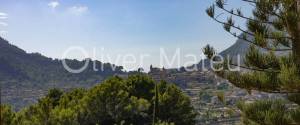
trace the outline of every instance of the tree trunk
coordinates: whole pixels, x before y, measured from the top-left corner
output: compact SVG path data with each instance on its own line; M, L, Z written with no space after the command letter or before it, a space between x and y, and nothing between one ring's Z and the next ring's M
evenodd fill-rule
M299 71L300 71L300 47L299 40L298 38L297 42L293 43L293 55L295 59L295 62L297 66Z
M293 54L299 71L300 69L300 22L298 18L297 29L295 32L295 39L293 43ZM297 0L297 10L299 14L300 12L300 0Z

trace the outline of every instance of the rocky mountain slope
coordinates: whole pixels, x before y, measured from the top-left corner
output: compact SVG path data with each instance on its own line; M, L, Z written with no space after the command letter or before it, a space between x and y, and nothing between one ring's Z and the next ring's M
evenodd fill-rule
M31 103L35 102L38 98L46 93L48 89L56 87L59 88L68 89L76 87L89 87L104 80L105 79L116 74L127 74L122 71L123 66L116 66L112 64L107 63L103 63L99 61L95 60L96 67L104 70L94 71L93 68L93 60L90 61L87 69L80 73L76 74L68 72L62 65L62 60L49 58L42 55L38 53L29 53L11 44L6 40L0 37L0 74L1 96L1 103L8 103L14 105L17 109ZM73 60L67 59L66 61L69 66L75 69L84 65L85 61ZM112 67L117 68L114 71Z

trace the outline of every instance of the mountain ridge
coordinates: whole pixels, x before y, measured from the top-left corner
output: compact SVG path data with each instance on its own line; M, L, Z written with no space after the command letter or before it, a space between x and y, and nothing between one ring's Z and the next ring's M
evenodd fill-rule
M9 41L4 39L5 38L0 37L0 74L1 96L1 104L12 104L17 110L29 104L35 103L38 99L44 95L50 88L61 88L66 90L78 87L88 88L96 84L101 82L107 78L117 74L128 74L123 71L123 67L108 63L103 63L97 60L90 60L88 64L87 69L80 73L76 74L68 72L62 65L62 60L49 58L38 53L28 53L22 49L16 46L9 43ZM84 65L85 61L81 61L74 59L65 59L66 63L71 67L77 69ZM104 70L94 71L94 62L98 69L102 69ZM112 70L114 66L115 70Z

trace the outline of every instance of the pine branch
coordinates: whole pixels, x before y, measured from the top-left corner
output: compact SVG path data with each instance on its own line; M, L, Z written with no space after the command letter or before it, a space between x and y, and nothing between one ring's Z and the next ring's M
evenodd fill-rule
M247 39L240 36L238 36L234 33L230 32L227 33L229 33L233 36L239 39L245 40L244 41L254 45L260 48L264 49L268 51L290 51L293 49L275 49L264 47L262 47L256 44L252 41Z
M256 3L252 1L246 1L244 0L244 2L248 2L250 6L250 5L254 7L256 6ZM243 1L243 0L242 0Z
M284 20L284 18L278 14L276 12L279 8L276 8L275 12L274 11L270 11L268 12L269 14L277 17L283 20ZM242 1L250 3L257 5L257 1L255 0L242 0Z
M238 84L237 84L233 81L229 80L229 82L230 82L237 87L249 90L253 90L260 91L268 93L281 94L300 94L300 91L298 90L294 91L296 90L286 90L282 89L282 90L279 88L278 87L270 89L261 87L262 86L253 86L243 87ZM224 73L218 73L221 71L216 71L215 72L217 75L223 78L227 79L229 79L225 77L229 77L224 74L228 74L224 72L224 71L224 70L220 72L222 72ZM235 77L239 77L241 76L237 76Z
M249 17L244 16L239 14L237 14L232 11L230 11L226 9L223 7L218 6L218 8L219 8L228 13L235 16L248 20L254 21L260 23L270 24L273 25L274 23L270 21L261 21L254 19L253 19Z
M243 0L241 1L252 3L256 4L257 2L256 1L248 0Z
M221 24L229 26L234 28L238 30L254 37L256 35L243 29L238 26L236 26L233 24L223 22L217 19L219 16L223 14L222 12L220 15L219 13L219 15L215 17L210 17L212 18L217 22ZM289 37L278 37L264 36L265 39L288 39L293 40L293 38Z
M231 63L228 65L239 67L241 68L250 70L254 71L267 72L271 72L278 73L281 72L277 70L263 69L255 68L244 66L239 65Z
M251 90L262 91L267 93L280 94L299 94L300 92L300 91L283 91L279 90L275 91L277 90L271 91L273 90L268 90L253 88L252 86Z
M256 44L252 41L249 40L236 35L236 34L229 31L226 32L228 32L235 37L237 37L237 38L245 40L245 41L261 48L265 49L269 51L290 51L293 49L274 49L270 48L262 47ZM224 25L230 25L230 24L220 21L215 18L213 18L215 21ZM233 27L237 29L241 29L239 30L241 31L248 34L250 32L245 31L242 29L233 25L230 26ZM255 35L251 33L250 35Z
M279 8L276 8L275 12L274 11L268 13L270 14L277 17L282 20L286 19L285 18L276 13L277 10L278 12ZM280 12L282 12L281 10Z
M269 89L271 88L263 88L265 87L254 85L256 86L250 85L250 87L248 82L247 85L248 83L248 87L244 86L246 87L244 87L240 85L238 84L240 83L235 83L235 82L230 80L227 78L228 76L224 74L227 74L223 69L222 73L219 73L220 71L216 71L215 72L217 75L221 77L229 80L229 82L230 82L237 87L249 90L253 90L260 91L268 93L281 94L300 94L300 90L292 90L282 89L278 87L273 88ZM234 76L237 77L242 77L240 76ZM247 68L246 66L245 68Z

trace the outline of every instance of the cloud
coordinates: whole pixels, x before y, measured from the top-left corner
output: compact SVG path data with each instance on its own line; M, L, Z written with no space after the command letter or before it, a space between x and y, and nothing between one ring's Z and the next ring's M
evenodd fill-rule
M3 30L0 30L0 35L7 35L7 31Z
M0 22L0 26L8 26L8 24L4 22Z
M0 19L7 19L8 18L8 14L6 13L0 12Z
M86 6L81 5L79 6L73 6L69 8L69 11L74 14L76 15L80 15L88 11L88 7Z
M61 4L57 1L52 1L48 3L48 6L54 9Z
M7 16L7 14L2 12L0 12L0 16Z

